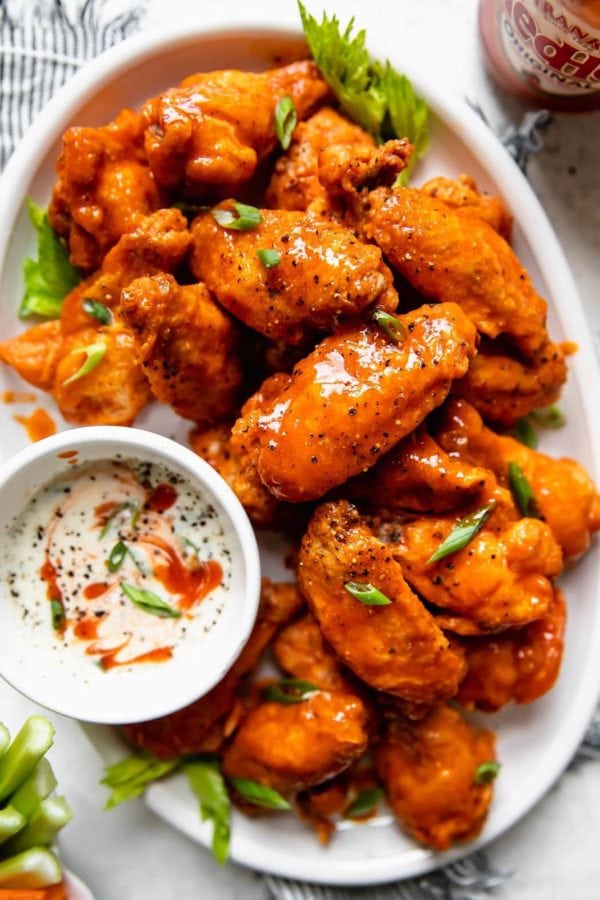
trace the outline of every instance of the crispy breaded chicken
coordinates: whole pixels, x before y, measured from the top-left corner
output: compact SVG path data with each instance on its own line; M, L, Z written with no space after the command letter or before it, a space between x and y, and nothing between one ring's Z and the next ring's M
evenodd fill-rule
M309 682L325 690L348 690L349 686L348 678L344 676L341 665L331 648L324 639L318 624L312 615L306 613L304 617L286 626L279 634L273 644L273 653L278 664L287 675Z
M195 276L206 284L221 305L247 325L269 338L297 344L316 331L330 331L343 320L359 314L373 305L392 312L397 308L398 298L393 286L391 272L384 263L379 248L359 241L351 231L340 225L323 221L309 214L277 210L262 210L262 223L250 230L238 231L222 227L210 212L196 219L192 227L193 249L191 264ZM277 263L268 268L257 254L264 250L275 251ZM230 204L224 202L218 209L229 209Z
M54 383L56 368L60 358L63 336L60 322L57 319L32 326L24 332L4 341L0 342L0 360L15 370L18 375L34 387L46 391L50 391Z
M49 214L53 228L67 239L72 264L87 270L98 269L106 252L122 235L132 231L141 216L150 214L161 205L161 198L145 159L143 148L143 123L138 114L129 109L124 109L113 122L101 127L75 127L67 130L62 137L62 149L57 162L58 180L54 188Z
M370 158L364 149L352 156L348 148L332 147L322 153L320 159L320 177L330 191L340 195L350 209L364 237L381 247L389 264L405 278L421 295L431 300L457 303L482 334L494 339L501 334L509 335L524 355L529 357L540 349L547 337L545 324L547 304L536 291L527 273L506 241L479 215L467 207L454 208L420 190L391 186L393 174L405 167L407 150L405 141L390 141L371 152Z
M574 560L589 548L593 534L600 529L600 496L589 475L579 463L568 458L554 459L522 444L509 436L498 435L486 427L477 411L464 400L452 400L445 409L437 433L437 439L447 452L476 464L482 464L492 469L502 484L508 484L508 466L511 461L520 466L534 493L542 518L551 529L567 561Z
M326 200L327 192L319 180L318 173L318 161L320 152L327 147L335 144L375 146L374 141L367 132L341 115L331 107L325 106L305 121L298 124L294 131L289 150L277 160L274 171L266 193L266 202L271 209L296 210L304 211L315 201Z
M324 503L315 511L301 545L298 570L299 585L324 636L341 660L364 682L374 688L417 703L439 702L453 695L463 674L463 664L460 656L453 653L445 637L419 599L411 590L389 548L378 539L361 519L356 508L346 501ZM348 591L344 585L350 582L373 585L391 601L388 605L366 606Z
M258 162L274 149L276 144L275 113L278 102L287 95L293 100L298 119L304 119L329 92L313 61L304 61L261 73L232 70L213 71L189 76L180 84L147 101L142 108L145 136L144 144L151 170L158 184L170 189L177 189L192 197L207 195L233 195L254 173Z
M421 843L440 851L449 849L451 844L475 838L483 826L492 797L493 789L491 783L476 783L476 773L479 766L495 759L494 732L472 727L459 711L448 706L439 706L421 721L412 722L407 719L393 719L387 723L383 737L375 747L375 765L384 785L389 802L398 820L413 838Z
M143 368L155 396L185 418L200 422L211 423L233 415L242 379L242 371L238 353L239 333L233 320L215 304L206 286L202 284L180 286L171 275L161 274L137 279L121 292L121 313L133 336Z
M511 630L495 636L466 638L462 641L466 652L467 673L459 688L456 700L468 710L477 709L488 712L496 711L512 701L521 704L532 702L551 690L558 676L562 659L566 614L566 606L563 594L559 589L555 589L555 597L546 615L523 628Z
M294 502L318 498L353 475L366 471L386 452L416 427L429 412L444 401L454 379L463 375L474 352L475 329L454 303L421 308L398 318L406 333L406 339L397 344L374 324L351 327L327 338L305 359L298 363L286 384L267 405L244 414L234 427L233 434L243 441L264 485L278 498Z
M453 179L441 176L431 179L419 187L420 190L443 201L448 205L454 208L467 208L476 213L506 240L510 242L512 223L512 217L500 198L484 192L479 192L475 180L464 173Z

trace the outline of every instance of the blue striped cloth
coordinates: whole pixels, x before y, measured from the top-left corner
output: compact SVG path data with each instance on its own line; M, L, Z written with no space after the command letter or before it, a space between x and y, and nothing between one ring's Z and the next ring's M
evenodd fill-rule
M4 166L12 151L32 120L57 90L87 61L139 29L144 17L144 2L121 3L121 11L114 12L115 3L108 0L13 0L0 0L0 169ZM477 852L430 875L396 884L365 888L333 888L310 885L265 875L266 886L273 900L486 900L507 877L494 871L485 853ZM540 130L550 121L547 112L543 110L527 114L520 126L509 129L500 137L521 168L525 170L529 154L541 149ZM600 713L589 730L575 760L600 758Z

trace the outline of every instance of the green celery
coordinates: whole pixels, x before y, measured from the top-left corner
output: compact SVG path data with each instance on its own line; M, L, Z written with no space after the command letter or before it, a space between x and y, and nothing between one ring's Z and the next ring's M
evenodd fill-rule
M0 810L0 844L2 844L22 829L26 823L26 818L11 805Z
M46 758L42 758L28 777L11 797L11 805L28 819L33 811L41 801L47 798L57 786L57 781L51 766Z
M10 797L30 774L40 760L52 745L54 736L54 727L46 718L39 716L31 716L25 723L10 745L8 749L0 760L0 802Z
M18 853L34 847L48 845L53 843L58 833L72 818L72 810L64 797L48 797L40 802L31 815L25 827L8 842L5 849L11 853Z
M10 743L10 735L8 729L0 722L0 758L4 755Z
M22 889L27 888L44 888L61 882L63 875L59 861L53 853L46 848L36 847L0 862L0 888Z

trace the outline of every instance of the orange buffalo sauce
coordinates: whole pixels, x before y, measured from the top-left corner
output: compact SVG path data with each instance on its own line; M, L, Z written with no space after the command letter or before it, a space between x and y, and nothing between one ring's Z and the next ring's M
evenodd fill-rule
M21 415L15 415L14 419L24 427L29 438L32 442L36 442L56 433L57 429L56 425L54 421L47 411L42 408L37 408L32 413L27 416Z

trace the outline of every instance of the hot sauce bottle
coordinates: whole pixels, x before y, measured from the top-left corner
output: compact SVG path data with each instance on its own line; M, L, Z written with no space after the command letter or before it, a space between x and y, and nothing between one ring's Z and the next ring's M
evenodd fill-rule
M600 0L479 0L479 27L488 69L498 84L508 92L527 103L565 111L580 111L600 108Z

